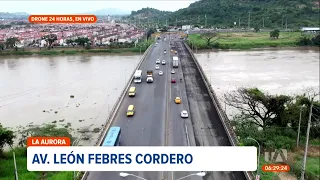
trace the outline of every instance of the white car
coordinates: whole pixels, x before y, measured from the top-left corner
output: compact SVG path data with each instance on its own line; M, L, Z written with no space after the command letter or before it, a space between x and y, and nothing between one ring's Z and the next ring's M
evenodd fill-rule
M181 111L181 117L184 118L188 118L188 112L186 110L182 110L184 111Z
M156 64L160 64L160 59L157 59L156 62Z
M166 63L166 61L164 60L162 60L162 65L165 65Z
M158 70L159 68L158 64L157 66L156 64L155 69Z
M173 70L171 70L171 74L175 74L175 71Z
M155 43L158 44L158 42Z
M163 71L159 71L159 74L160 76L163 75Z
M165 49L164 52L165 55L167 53Z

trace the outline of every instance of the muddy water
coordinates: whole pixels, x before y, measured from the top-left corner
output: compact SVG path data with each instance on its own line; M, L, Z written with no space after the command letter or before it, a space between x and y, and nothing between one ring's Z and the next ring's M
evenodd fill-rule
M72 128L75 135L79 137L83 132L91 131L102 126L106 121L107 117L139 59L140 55L114 56L105 55L93 56L71 56L41 57L37 56L27 57L0 57L0 124L17 130L17 126L36 125L46 123L52 123ZM306 87L319 87L319 51L311 50L262 50L258 51L233 51L205 52L197 53L196 56L204 68L205 72L211 80L212 84L218 95L241 86L256 86L272 93L284 93L288 94L299 93ZM84 133L89 140L80 142L84 144L92 144L98 133ZM74 98L69 97L74 94ZM227 110L228 114L232 111Z
M271 94L287 94L292 95L302 93L307 88L314 88L319 90L319 49L293 49L289 50L266 50L244 51L229 51L207 52L202 52L195 54L196 57L202 66L220 100L225 92L233 90L239 87L257 87ZM234 110L226 107L228 115L234 114Z
M70 126L77 137L79 135L78 131L83 132L91 131L95 128L100 128L106 121L107 117L133 70L139 60L140 55L134 56L69 56L47 57L31 57L5 58L1 57L0 62L0 123L7 127L13 127L47 123L53 123L62 126ZM84 135L89 138L94 139L96 134L88 132ZM74 98L69 97L74 94Z

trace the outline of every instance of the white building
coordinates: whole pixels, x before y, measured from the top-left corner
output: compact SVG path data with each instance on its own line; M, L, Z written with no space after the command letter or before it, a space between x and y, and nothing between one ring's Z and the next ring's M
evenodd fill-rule
M187 30L191 29L191 25L183 25L182 28L182 30Z

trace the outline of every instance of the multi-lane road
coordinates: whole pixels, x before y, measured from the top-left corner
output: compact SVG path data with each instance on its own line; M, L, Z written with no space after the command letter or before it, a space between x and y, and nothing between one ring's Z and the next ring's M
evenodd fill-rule
M131 82L130 86L136 87L136 96L131 98L126 95L121 104L111 126L119 126L122 128L120 146L222 146L231 146L230 142L214 107L195 64L192 58L177 35L172 34L167 36L166 41L162 39L158 40L159 44L152 47L139 68L143 71L143 76L142 83L136 84ZM140 172L127 172L144 178L148 180L175 180L195 172L144 172L142 168ZM203 179L208 180L242 180L246 179L243 172L208 172ZM87 180L124 180L119 176L119 172L89 172ZM172 55L170 42L175 45L179 56L179 67L174 69L176 74L171 74L172 66ZM146 83L146 74L147 70L153 70L154 76L154 83ZM135 105L135 113L133 117L126 117L126 110L130 104ZM156 60L158 59L166 61L166 65L159 64L160 69L155 71ZM179 115L182 110L187 110L189 113L189 118L183 119ZM200 180L201 178L196 176L192 176L184 180ZM178 96L182 100L181 104L175 104L174 99ZM126 177L126 180L137 180L136 177ZM177 82L171 84L171 78L175 78ZM158 72L163 70L163 75L159 77ZM168 53L163 53L165 49Z
M186 132L189 119L182 119L180 116L180 111L184 109L189 111L186 95L184 81L180 82L180 78L183 78L181 67L175 69L176 73L171 75L170 71L172 70L172 57L173 53L170 52L170 46L169 35L165 42L163 39L157 41L160 43L155 47L154 45L139 68L143 71L142 84L131 83L131 86L136 87L136 97L130 97L126 96L122 102L113 122L112 126L121 126L122 132L120 143L121 146L168 146L172 145L181 146L185 146L189 145L190 141L195 142L187 138ZM143 172L143 168L140 172L128 172L150 180L177 179L193 172ZM87 179L90 180L113 180L124 179L119 176L119 172L89 172ZM146 83L146 74L147 70L153 70L154 76L154 83ZM135 113L133 117L126 117L126 110L130 104L135 105ZM166 65L159 64L160 68L159 70L155 70L155 59L166 60ZM182 104L175 104L174 100L177 95L182 98ZM171 82L171 78L176 78L177 82L175 84ZM164 72L160 77L158 73L160 70ZM128 180L134 180L134 177L127 177ZM189 178L189 180L195 180L195 178ZM168 53L163 53L165 49Z

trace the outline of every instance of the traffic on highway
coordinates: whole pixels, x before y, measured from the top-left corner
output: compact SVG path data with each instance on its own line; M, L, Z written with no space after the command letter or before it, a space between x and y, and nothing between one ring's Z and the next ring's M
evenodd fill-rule
M164 35L158 38L141 64L137 68L133 74L133 80L130 84L123 100L108 131L102 144L106 146L167 146L171 145L186 146L190 146L190 141L186 135L186 121L190 121L189 116L189 109L186 97L185 86L183 80L183 75L179 63L178 52L169 44L174 44L174 41L170 41L170 36ZM177 172L173 173L161 172L142 172L131 172L145 178L159 180L166 178L176 178L188 175L192 172ZM121 178L117 172L89 172L87 179L91 180L109 179L116 180ZM132 180L137 178L131 177L127 177L126 179ZM119 131L112 131L113 128L119 129ZM195 178L195 177L188 179L190 180ZM196 180L200 178L196 177Z
M198 141L208 141L201 137L197 136L198 130L193 128L193 114L190 114L190 110L187 92L187 85L185 79L186 74L183 73L181 63L186 61L184 52L180 51L184 54L179 54L178 49L180 47L181 39L172 35L162 35L156 39L156 42L150 48L150 50L142 61L133 74L132 81L128 85L128 89L125 93L123 99L112 120L111 125L103 141L102 146L196 146ZM177 179L197 172L153 172L140 170L142 171L132 172L129 173L143 178L152 180ZM122 179L118 172L98 172L88 172L87 179L92 180L108 179L113 180ZM237 179L244 179L244 175L240 173L236 174L228 172L211 172L209 175L211 180L221 177L226 180ZM199 180L203 178L198 176L187 177L186 180ZM132 180L138 179L133 176L129 176L125 179ZM225 138L226 134L221 136ZM218 119L218 117L213 118Z

